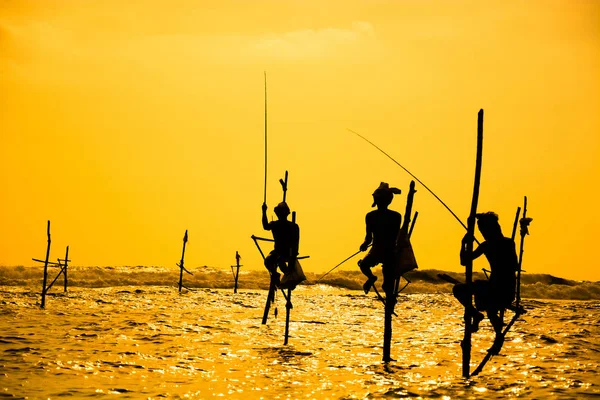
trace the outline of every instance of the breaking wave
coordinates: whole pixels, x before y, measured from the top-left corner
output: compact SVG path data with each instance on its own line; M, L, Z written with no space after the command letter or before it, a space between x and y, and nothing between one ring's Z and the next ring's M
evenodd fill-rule
M176 286L179 278L179 270L175 268L168 268L157 266L91 266L87 267L68 266L68 286L95 288L121 286ZM523 274L521 280L521 293L523 298L571 300L600 300L600 282L567 280L547 274ZM458 280L464 280L464 274L431 269L408 272L405 276L410 282L403 292L407 294L422 293L450 293L452 285L439 278L437 274L444 273ZM192 270L192 275L184 274L184 286L191 288L233 288L233 276L231 271L204 266ZM41 287L43 275L42 268L25 266L0 266L0 286L22 286L36 288ZM365 279L361 272L343 270L334 272L321 279L323 273L306 273L307 279L305 285L325 285L352 290L361 290ZM265 271L241 270L238 285L239 289L267 289L269 285L269 277ZM58 267L49 268L48 278L51 283L59 271ZM58 290L64 284L62 275L55 284L53 290ZM475 272L472 279L486 279L483 273ZM379 277L378 284L382 282L381 269L373 269ZM408 282L403 279L403 285Z

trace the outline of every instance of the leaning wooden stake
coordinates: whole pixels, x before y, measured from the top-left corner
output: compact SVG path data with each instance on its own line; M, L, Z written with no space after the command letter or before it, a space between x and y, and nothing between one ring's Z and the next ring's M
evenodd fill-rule
M48 220L47 225L47 248L44 266L43 285L42 290L41 303L40 307L45 309L45 304L46 288L48 272L47 271L51 244L50 225L50 220Z
M286 319L285 326L284 345L288 345L290 315L292 307L291 299L292 289L288 287L287 291L286 306ZM288 262L288 268L295 268L296 260L297 256L294 249L291 250L290 258ZM295 210L292 214L292 223L296 223L296 213ZM286 180L287 178L287 172L286 174Z
M474 186L471 207L467 225L467 234L469 238L474 238L475 223L479 193L482 160L483 142L483 108L478 112L477 135L477 150ZM471 342L471 332L470 327L472 322L472 318L469 308L465 306L464 320L465 326L464 337L461 343L462 351L462 373L463 377L468 378L470 374ZM465 268L465 275L467 288L467 292L471 294L472 288L472 259L468 256ZM472 254L473 250L473 241L469 239L466 244L466 254ZM472 301L472 296L469 300Z
M180 274L178 287L180 292L184 286L182 282L183 278L183 273L184 271L190 274L192 273L188 271L187 271L184 266L184 258L186 246L186 244L188 240L188 232L186 229L185 234L183 240L183 246L181 259L179 264L178 265L180 268Z

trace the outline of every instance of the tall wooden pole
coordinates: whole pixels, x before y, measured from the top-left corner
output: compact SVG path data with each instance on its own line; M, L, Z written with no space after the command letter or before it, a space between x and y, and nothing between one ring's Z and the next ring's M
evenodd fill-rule
M473 242L475 226L480 184L483 144L483 108L478 112L477 135L477 150L474 186L471 207L467 225L467 234L469 239L466 244L466 252L468 255L465 267L465 275L467 288L467 292L470 293L469 298L469 303L472 303L472 260L471 255L473 251ZM463 377L468 378L470 374L471 342L471 329L472 317L469 305L465 307L464 319L465 327L464 337L461 344L462 350L462 371Z
M184 268L184 258L186 246L186 244L188 240L188 230L186 230L185 233L183 240L183 245L182 254L179 266L180 266L179 290L179 292L181 292L183 284L182 283Z
M47 277L48 273L47 272L51 244L50 225L50 220L48 220L47 223L47 248L44 266L43 284L41 302L40 308L45 308L45 301L46 291Z
M516 231L519 220L520 213L521 209L521 207L518 207L516 213L513 226L511 238L514 242L516 235Z
M236 272L234 280L234 293L237 293L238 283L239 274L240 266L240 256L237 250L236 253Z
M523 217L521 221L520 234L520 246L518 264L517 276L516 299L516 307L519 311L520 303L520 280L522 264L523 256L524 248L523 250L525 237L528 233L528 226L531 219L527 217L527 196L524 196Z
M285 328L284 341L284 345L288 345L289 333L289 329L290 315L292 306L291 299L292 289L288 288L287 292L286 307L286 317ZM298 250L292 247L290 257L288 263L288 268L295 268L295 265L297 256L296 251ZM296 223L296 213L295 210L292 214L292 223ZM286 181L287 179L287 171L286 173Z
M68 258L69 250L69 246L67 246L66 249L66 253L64 263L65 261L64 268L64 292L67 292L68 281L68 277L67 273L68 269L67 268L69 259Z
M411 224L410 228L408 232L408 239L409 237L409 240L412 235L413 230L417 219L418 217L418 211L416 211L413 218L411 222Z

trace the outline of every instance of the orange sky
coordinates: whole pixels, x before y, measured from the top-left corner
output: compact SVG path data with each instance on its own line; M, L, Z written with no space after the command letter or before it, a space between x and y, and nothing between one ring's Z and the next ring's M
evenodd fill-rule
M201 265L228 268L238 249L247 268L263 268L250 234L263 235L259 212L263 197L263 70L269 78L269 164L268 203L271 209L282 197L277 180L290 171L289 201L301 227L301 253L312 256L302 264L307 272L324 272L356 251L364 236L364 216L370 209L372 192L382 180L404 189L391 205L402 213L410 176L345 128L350 128L369 137L425 182L464 220L469 210L473 181L477 110L485 109L484 160L479 210L498 212L505 234L509 236L516 208L527 194L530 216L534 218L526 244L524 267L529 273L548 273L572 279L600 280L594 231L600 223L598 207L600 112L600 4L594 1L502 1L490 2L431 0L295 1L131 1L8 1L0 2L0 180L3 190L0 211L0 265L31 265L31 257L44 257L46 220L52 220L53 259L63 255L66 244L75 265L174 265L180 257L182 233L190 231L186 262L190 269ZM418 187L414 208L420 213L412 241L420 267L460 271L458 252L463 229L425 189ZM357 268L353 260L342 268ZM476 270L487 265L478 259Z

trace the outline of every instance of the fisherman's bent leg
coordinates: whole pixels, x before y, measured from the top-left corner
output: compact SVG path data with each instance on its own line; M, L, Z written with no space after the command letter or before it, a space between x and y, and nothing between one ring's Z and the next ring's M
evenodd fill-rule
M377 265L378 261L375 256L371 253L370 253L365 256L365 258L359 261L358 264L362 273L369 278L376 278L373 273L371 268Z
M376 265L379 261L371 251L364 259L359 261L358 264L360 268L364 275L368 277L367 281L363 285L363 289L366 295L370 290L377 278L372 271L372 267Z
M277 265L278 255L273 251L264 259L264 264L267 269L271 274L275 273L277 269Z

